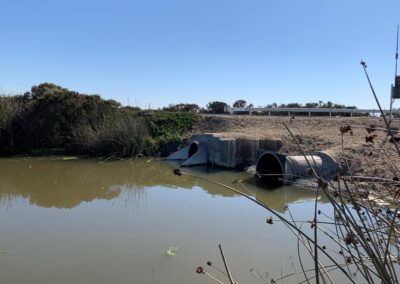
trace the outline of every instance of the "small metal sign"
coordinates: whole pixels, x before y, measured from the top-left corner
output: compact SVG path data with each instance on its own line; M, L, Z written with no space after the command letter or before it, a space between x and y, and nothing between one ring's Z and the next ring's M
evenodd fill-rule
M396 85L392 86L392 99L400 99L400 76L396 76L395 79L395 84Z

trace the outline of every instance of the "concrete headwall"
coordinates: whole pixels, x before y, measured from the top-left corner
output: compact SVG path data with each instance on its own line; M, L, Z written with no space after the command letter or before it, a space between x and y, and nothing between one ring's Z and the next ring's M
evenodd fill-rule
M260 149L268 151L279 151L282 145L281 140L271 139L260 139L238 138L228 138L218 137L210 134L193 135L189 140L189 145L166 158L170 160L187 160L181 165L186 166L198 165L202 162L221 167L232 168L254 164L257 158L257 151ZM190 146L195 142L198 146L198 151L189 158Z

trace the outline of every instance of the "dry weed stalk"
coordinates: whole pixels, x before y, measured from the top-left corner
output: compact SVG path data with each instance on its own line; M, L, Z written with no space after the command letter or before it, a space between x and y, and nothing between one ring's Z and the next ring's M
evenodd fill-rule
M303 227L304 221L295 221L289 209L289 218L284 217L251 196L236 189L226 185L176 169L174 173L178 175L187 175L219 185L241 195L269 211L277 220L272 217L267 218L267 223L271 225L276 221L282 222L297 238L299 260L302 271L297 273L288 274L277 279L271 279L271 283L302 273L304 277L303 283L314 279L316 283L335 283L329 273L333 271L340 271L349 283L356 283L354 276L358 275L357 282L376 283L399 283L400 263L400 188L399 180L400 174L400 151L398 145L400 139L394 135L399 133L392 129L388 123L380 105L367 72L365 63L361 62L373 94L382 115L386 128L381 128L371 125L365 129L367 131L366 142L360 159L372 175L365 175L355 174L355 169L345 147L346 138L353 135L353 130L356 126L346 125L339 127L341 138L341 161L347 173L338 172L332 181L327 181L318 175L316 164L314 160L306 160L312 173L309 179L314 181L316 185L308 187L316 189L316 194L313 218L310 222L314 232L312 236L307 235ZM334 211L333 216L326 215L318 209L318 197L320 192L326 195ZM300 251L301 243L314 261L314 268L310 269L305 268ZM299 152L307 159L306 153L289 127L284 125L298 148ZM320 236L326 236L332 241L329 248L319 245ZM384 130L388 134L380 142L377 134L370 133ZM378 175L382 167L392 178ZM323 222L317 217L321 214L327 218L329 222ZM233 282L227 267L223 274Z
M320 194L325 194L334 210L334 216L325 215L329 221L319 220L318 215L324 216L318 208L317 198L315 200L314 215L311 221L295 221L289 210L290 218L286 218L246 193L242 192L235 188L177 169L174 174L181 175L187 175L214 183L233 191L243 196L269 211L274 216L267 219L267 223L272 224L276 221L282 222L298 239L298 256L305 282L312 280L316 282L335 283L330 275L331 271L340 271L350 283L356 283L354 276L356 270L358 276L357 283L361 279L367 283L374 283L378 281L385 283L399 283L398 279L400 255L400 219L398 193L399 195L399 182L398 178L393 179L370 176L355 175L346 154L345 145L347 135L351 135L350 130L347 131L340 131L342 136L342 153L341 157L344 165L348 170L348 174L338 173L333 181L322 181L322 179L314 169L314 161L308 161L310 169L315 172L309 178L315 181L316 186L310 188L316 189L316 197ZM386 149L382 147L375 146L371 150L382 153L383 163L395 177L400 176L397 162L398 158L387 154L390 149ZM314 269L304 267L300 250L300 244L304 247L314 261ZM323 236L328 237L332 242L329 249L319 244L319 239ZM312 236L307 235L302 226L308 222L314 230ZM289 275L283 275L279 278L271 281L276 281L299 274L293 273ZM300 152L306 157L305 152L297 142ZM296 139L291 130L287 128L294 140ZM384 146L394 145L388 143ZM368 144L365 148L371 148Z

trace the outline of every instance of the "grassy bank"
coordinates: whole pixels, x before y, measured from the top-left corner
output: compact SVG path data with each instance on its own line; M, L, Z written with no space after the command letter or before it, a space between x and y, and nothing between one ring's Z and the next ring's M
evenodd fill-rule
M103 99L97 95L87 95L72 91L53 84L44 83L33 87L30 92L15 96L0 96L0 155L27 154L78 154L98 156L108 155L125 156L143 155L148 156L166 155L176 147L183 136L192 126L196 119L193 113L172 113L161 111L142 111L136 108L128 107L123 107L116 101Z

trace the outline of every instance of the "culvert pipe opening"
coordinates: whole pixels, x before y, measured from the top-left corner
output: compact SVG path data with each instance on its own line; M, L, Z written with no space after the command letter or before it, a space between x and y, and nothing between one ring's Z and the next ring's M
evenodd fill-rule
M188 156L188 158L191 158L199 149L199 145L197 141L193 142L192 142L189 147Z
M256 166L256 171L259 176L259 181L268 186L279 186L283 185L284 168L280 160L277 156L272 153L264 153L258 158Z

